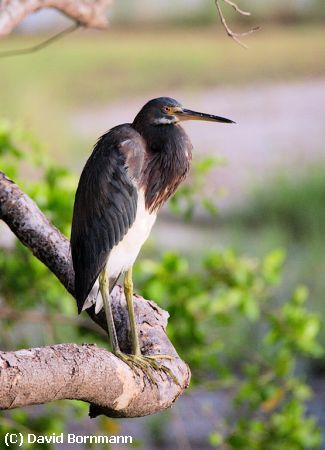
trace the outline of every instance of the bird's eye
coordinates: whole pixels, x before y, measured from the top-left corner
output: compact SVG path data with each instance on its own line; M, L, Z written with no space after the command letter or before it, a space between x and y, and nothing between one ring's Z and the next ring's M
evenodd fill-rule
M163 110L165 111L163 112L170 113L172 111L171 107L167 106L164 106Z

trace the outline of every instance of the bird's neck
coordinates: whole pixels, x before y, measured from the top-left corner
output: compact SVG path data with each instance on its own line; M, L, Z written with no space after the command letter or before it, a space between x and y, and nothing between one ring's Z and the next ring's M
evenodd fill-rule
M171 125L149 126L141 132L141 133L147 144L147 155L141 181L141 185L145 191L146 208L151 211L158 210L176 190L178 186L184 179L188 173L192 156L192 145L183 128L179 125Z

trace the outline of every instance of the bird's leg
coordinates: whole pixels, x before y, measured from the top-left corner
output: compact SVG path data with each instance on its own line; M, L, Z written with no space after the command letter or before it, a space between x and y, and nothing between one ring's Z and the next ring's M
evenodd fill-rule
M124 292L127 304L129 318L131 334L132 354L135 355L141 355L137 327L135 316L134 306L133 299L133 289L132 270L132 266L127 272L124 279Z
M100 274L99 279L99 288L102 296L105 313L107 322L108 332L114 355L120 352L120 350L116 332L111 306L109 290L109 278L107 273L106 266Z
M162 371L172 378L174 382L178 383L177 379L167 367L157 362L156 359L173 359L173 356L159 354L146 356L141 354L135 318L133 300L133 293L132 270L131 268L125 276L124 287L128 310L131 330L132 348L132 354L129 355L122 352L120 349L117 337L111 306L109 291L109 279L106 267L101 273L99 277L99 286L102 297L107 323L109 337L112 347L113 353L127 364L139 375L139 372L135 369L137 368L143 371L150 382L157 385L157 382L150 372L150 368Z
M152 355L141 355L138 333L134 310L133 295L132 266L127 272L124 279L124 291L127 304L131 334L131 349L132 353L131 355L127 355L120 353L118 356L125 361L128 365L132 364L143 370L149 380L155 384L157 384L156 380L153 377L150 372L150 368L157 370L161 370L172 378L174 382L178 383L177 379L167 367L157 362L157 359L174 359L174 356L160 354Z

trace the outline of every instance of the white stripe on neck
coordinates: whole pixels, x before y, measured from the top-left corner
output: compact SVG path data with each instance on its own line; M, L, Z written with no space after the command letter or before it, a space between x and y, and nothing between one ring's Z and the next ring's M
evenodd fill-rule
M170 118L166 117L162 117L154 120L154 123L158 125L167 124L172 124L178 122L177 118L173 116L173 117Z

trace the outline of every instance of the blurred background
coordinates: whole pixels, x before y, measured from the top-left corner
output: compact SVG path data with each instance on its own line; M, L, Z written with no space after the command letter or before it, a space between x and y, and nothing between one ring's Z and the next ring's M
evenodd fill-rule
M82 434L107 433L132 435L137 449L195 449L295 450L321 448L325 422L324 296L325 288L325 156L324 152L325 58L325 4L323 0L240 1L240 7L253 13L245 18L223 4L224 13L231 28L241 32L259 24L261 30L243 39L250 48L244 49L228 38L221 27L214 2L203 0L115 1L110 10L110 29L100 32L79 30L36 54L0 59L0 168L20 183L59 228L69 237L74 193L81 170L97 138L116 124L131 121L147 99L167 95L178 99L185 107L231 118L238 124L185 123L195 148L192 175L159 218L136 266L136 290L170 312L168 333L180 355L189 363L193 373L191 388L170 410L151 417L131 420L87 419L87 405L67 401L5 413L0 416L0 434L13 430L47 433L66 431ZM17 241L6 226L0 222L0 347L5 350L63 342L96 342L106 346L85 316L77 319L75 303L54 278ZM34 14L0 44L0 51L31 46L70 24L69 20L51 9ZM112 444L113 449L126 448Z

